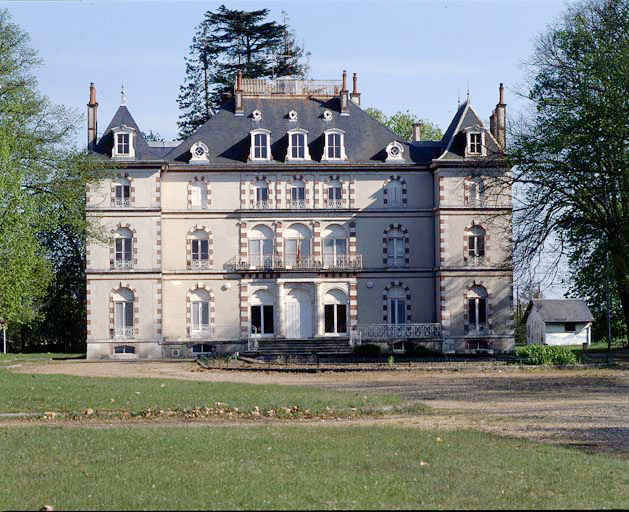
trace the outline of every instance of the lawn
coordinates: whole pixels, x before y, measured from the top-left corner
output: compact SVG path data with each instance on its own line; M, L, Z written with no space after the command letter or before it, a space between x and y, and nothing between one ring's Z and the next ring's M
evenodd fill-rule
M341 414L357 408L358 412L389 405L398 405L402 402L398 396L356 393L294 386L264 385L253 385L237 383L219 383L162 379L99 378L58 375L39 375L17 374L0 369L0 413L13 412L29 412L42 413L48 411L71 413L81 413L89 408L100 412L115 411L139 414L149 409L153 410L166 409L180 410L211 406L218 402L225 404L222 408L237 408L242 412L252 411L257 406L263 410L298 406L301 411L309 410L314 414L325 412L330 408Z
M629 502L629 461L601 455L590 455L571 449L465 431L442 432L392 427L320 426L211 426L86 428L34 427L0 427L0 471L4 479L0 491L1 509L35 509L49 503L57 509L226 509L441 508L624 508Z

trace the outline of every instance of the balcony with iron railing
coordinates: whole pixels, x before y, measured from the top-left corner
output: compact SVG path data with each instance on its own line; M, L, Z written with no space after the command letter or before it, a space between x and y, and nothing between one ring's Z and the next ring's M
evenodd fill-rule
M134 339L134 327L118 327L114 329L113 338L115 340L121 340Z
M485 260L485 256L483 255L468 255L468 257L466 263L469 266L480 266L485 265L486 261Z
M129 207L131 206L131 202L129 198L115 198L114 202L114 206L117 207Z
M208 259L192 259L190 263L190 269L193 270L202 270L209 269L209 263Z
M235 270L272 270L287 271L294 270L298 271L302 270L321 271L328 270L349 271L362 269L362 254L351 255L345 254L343 255L304 256L288 255L282 256L272 255L251 255L244 259L233 258L226 266Z
M129 259L116 259L114 262L114 269L121 270L133 269L133 260Z
M269 79L259 79L243 78L242 83L243 93L246 95L276 95L326 97L330 97L339 96L342 86L342 82L338 80L308 80L287 78Z

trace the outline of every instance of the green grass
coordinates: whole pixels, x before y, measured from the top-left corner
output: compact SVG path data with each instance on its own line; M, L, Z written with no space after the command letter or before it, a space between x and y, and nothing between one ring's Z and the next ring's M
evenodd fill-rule
M82 357L84 354L55 353L47 352L49 353L8 353L6 354L0 353L0 363L7 363L13 361L38 360L39 361L48 359L59 358L63 358L67 359L78 358Z
M51 427L0 427L0 471L3 477L0 495L1 509L36 509L47 503L58 509L234 509L429 508L446 509L469 508L624 508L629 502L629 461L601 455L589 455L575 450L471 432L442 432L390 427L292 426L200 427L67 428Z
M302 410L308 409L315 414L324 411L329 407L340 411L355 408L365 408L400 404L401 400L397 396L355 393L295 386L261 385L188 381L167 379L99 378L58 375L41 375L15 374L9 371L0 369L0 412L34 412L41 413L47 411L78 413L89 408L99 411L125 411L131 414L138 414L147 409L179 409L209 406L221 402L244 411L252 410L256 405L262 409L298 406Z

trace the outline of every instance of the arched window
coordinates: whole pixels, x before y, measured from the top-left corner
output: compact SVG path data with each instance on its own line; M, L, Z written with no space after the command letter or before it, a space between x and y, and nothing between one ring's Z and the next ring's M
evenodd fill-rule
M323 265L329 267L344 267L347 263L347 233L340 225L330 225L322 232L323 244Z
M480 206L484 203L484 196L485 190L483 178L478 176L470 178L469 187L469 205Z
M210 297L208 292L203 289L197 289L190 295L190 333L192 337L204 337L209 336L210 330Z
M324 330L326 334L346 334L348 331L348 298L346 294L339 290L335 289L328 292L324 298Z
M191 259L190 263L192 269L205 269L209 268L209 236L207 232L201 229L198 229L191 234Z
M344 131L340 129L330 129L324 132L324 143L325 141L324 152L322 157L322 161L337 160L345 160L346 156L344 144Z
M250 131L251 139L250 160L255 161L266 161L271 159L270 142L271 131L261 128Z
M255 208L269 208L269 197L268 193L269 191L267 182L263 180L259 180L254 183L255 193L255 202L254 204Z
M132 291L127 288L121 288L115 292L113 296L114 312L114 339L134 339L134 295Z
M305 183L301 180L293 180L290 184L289 193L290 191L290 208L305 208Z
M404 233L399 229L391 229L387 234L387 264L391 267L399 267L405 265L405 240Z
M342 197L342 183L338 180L331 180L327 185L327 208L339 208L343 206Z
M474 226L469 230L468 241L468 261L473 264L479 264L483 263L485 255L485 230L479 226Z
M203 181L197 181L190 183L190 206L195 209L202 208L207 208L207 184Z
M387 189L387 205L391 207L400 207L402 204L402 183L397 179L389 181L386 187Z
M289 160L310 160L310 156L307 141L307 137L308 131L303 129L294 129L288 131L288 142L289 142L286 159Z
M119 228L114 235L115 253L114 268L119 269L128 269L133 268L133 234L128 228Z
M307 227L301 224L294 224L284 231L285 249L285 253L284 262L286 266L297 267L308 267L311 263L311 232Z
M470 331L475 332L481 331L487 327L487 292L485 288L481 286L475 286L469 290L467 294L468 318L468 324Z
M254 227L249 234L249 262L250 266L255 267L271 268L273 263L273 232L268 226L260 225Z
M130 207L130 194L131 184L129 179L125 178L118 178L115 183L115 199L114 205L118 207Z
M274 334L274 311L273 298L270 293L264 290L258 290L249 298L250 310L250 334L260 336Z
M406 323L406 294L405 289L400 286L393 286L388 290L387 295L388 320L390 325L398 325Z

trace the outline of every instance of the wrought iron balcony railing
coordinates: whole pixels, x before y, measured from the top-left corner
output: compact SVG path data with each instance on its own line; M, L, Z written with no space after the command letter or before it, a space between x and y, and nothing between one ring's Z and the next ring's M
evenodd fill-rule
M256 201L254 204L254 208L259 209L268 209L270 208L270 204L268 200L259 200L261 201Z
M114 340L133 339L134 337L134 328L132 327L119 327L114 329Z
M190 263L190 268L193 270L204 269L208 269L209 267L209 261L206 259L192 259Z
M291 200L289 203L289 207L295 209L301 209L306 208L306 204L305 200Z
M358 331L362 342L368 340L375 341L379 340L384 341L406 339L424 339L428 338L433 339L442 337L441 323L408 323L406 324L362 324L358 326Z
M327 208L342 208L343 206L343 200L341 199L328 199L325 204Z
M243 78L243 91L245 95L274 95L278 94L287 95L310 96L339 96L342 86L342 82L335 80L312 80L290 79L282 78L274 80Z
M211 337L211 329L210 325L203 324L201 325L195 325L191 326L190 333L191 338L199 338L207 339Z
M237 270L256 270L260 269L269 270L312 270L316 271L323 270L362 270L362 254L350 255L326 255L314 257L315 256L298 256L289 254L282 257L275 255L251 255L247 259L241 260L235 258L225 266Z
M117 269L132 269L133 267L133 260L120 260L118 259L114 261L114 268Z
M485 256L483 255L479 256L475 256L469 255L467 259L467 265L472 266L477 266L484 265L486 261L485 260Z
M129 207L131 206L131 202L129 198L115 198L114 202L114 206L119 207Z

